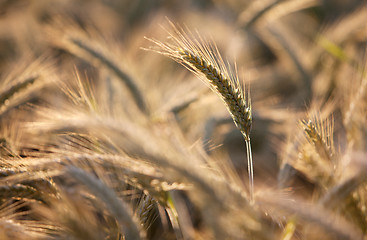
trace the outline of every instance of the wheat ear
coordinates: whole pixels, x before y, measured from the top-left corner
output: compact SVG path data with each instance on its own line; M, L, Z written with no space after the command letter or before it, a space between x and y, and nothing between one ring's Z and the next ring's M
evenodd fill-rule
M32 84L37 80L38 76L32 76L34 77L30 77L20 82L18 82L14 84L6 89L0 92L0 105L1 106L9 99L19 92L26 88L27 86Z
M196 38L191 32L187 31L188 33L178 28L171 23L172 29L172 33L169 32L171 38L175 44L167 44L151 39L147 39L158 45L161 49L156 51L171 58L184 66L195 74L207 84L213 91L219 95L224 102L237 128L241 131L246 143L248 165L250 192L250 200L253 201L253 168L250 139L250 133L252 125L252 112L249 94L245 98L245 92L240 83L237 73L230 68L223 60L216 45L203 39L198 35Z
M333 133L333 120L332 118L324 123L316 115L313 119L309 119L308 121L304 120L301 123L306 134L308 141L314 145L315 149L319 156L329 162L333 162L333 143L332 139Z

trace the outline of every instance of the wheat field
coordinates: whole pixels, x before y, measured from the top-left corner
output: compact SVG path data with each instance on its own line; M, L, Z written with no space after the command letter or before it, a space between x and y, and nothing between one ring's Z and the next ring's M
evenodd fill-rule
M367 3L362 0L259 0L255 1L231 0L133 0L0 0L0 240L18 239L125 240L247 239L264 240L367 239Z

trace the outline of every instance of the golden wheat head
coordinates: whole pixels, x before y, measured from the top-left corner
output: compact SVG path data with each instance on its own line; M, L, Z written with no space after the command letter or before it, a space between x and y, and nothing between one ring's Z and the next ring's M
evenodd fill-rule
M249 95L246 96L243 88L240 83L238 76L227 64L225 64L215 44L202 39L199 35L196 37L189 31L186 32L180 29L171 23L172 28L172 32L169 32L170 36L173 41L173 44L164 43L151 39L147 39L158 45L160 48L158 52L171 58L184 66L195 74L209 86L213 91L219 95L224 102L236 125L243 135L246 141L249 141L252 124L252 118L251 103Z
M253 201L253 168L250 138L250 133L252 125L252 112L249 94L246 96L243 88L240 83L236 69L234 70L227 64L223 60L218 49L214 43L206 41L197 34L197 37L188 30L186 32L181 28L179 28L170 22L172 30L172 32L168 32L173 42L172 44L160 42L152 39L147 39L158 45L160 49L156 51L167 56L184 66L195 74L211 88L214 92L218 94L225 104L236 126L241 132L245 140L246 144L250 191L250 200Z

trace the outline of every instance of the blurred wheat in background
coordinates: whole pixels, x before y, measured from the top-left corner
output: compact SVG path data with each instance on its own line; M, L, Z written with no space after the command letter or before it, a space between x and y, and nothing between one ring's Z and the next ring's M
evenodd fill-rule
M0 0L0 239L181 239L367 239L367 77L366 73L367 5L363 0L262 0L254 1L232 0L138 0L134 1L114 0Z

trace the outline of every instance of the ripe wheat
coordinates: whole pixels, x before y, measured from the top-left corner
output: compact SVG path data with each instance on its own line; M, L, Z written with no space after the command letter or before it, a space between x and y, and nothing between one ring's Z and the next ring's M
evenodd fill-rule
M218 94L225 104L236 126L241 132L245 140L247 153L250 190L250 198L253 202L253 168L250 138L250 133L252 125L252 113L251 102L249 94L245 95L245 92L241 85L237 72L232 70L223 60L219 51L215 44L207 41L200 37L196 37L190 32L187 33L181 29L177 28L174 24L170 23L172 28L172 33L168 33L175 44L167 44L151 39L147 39L158 45L161 48L157 52L167 56L186 67L206 83L214 92Z

